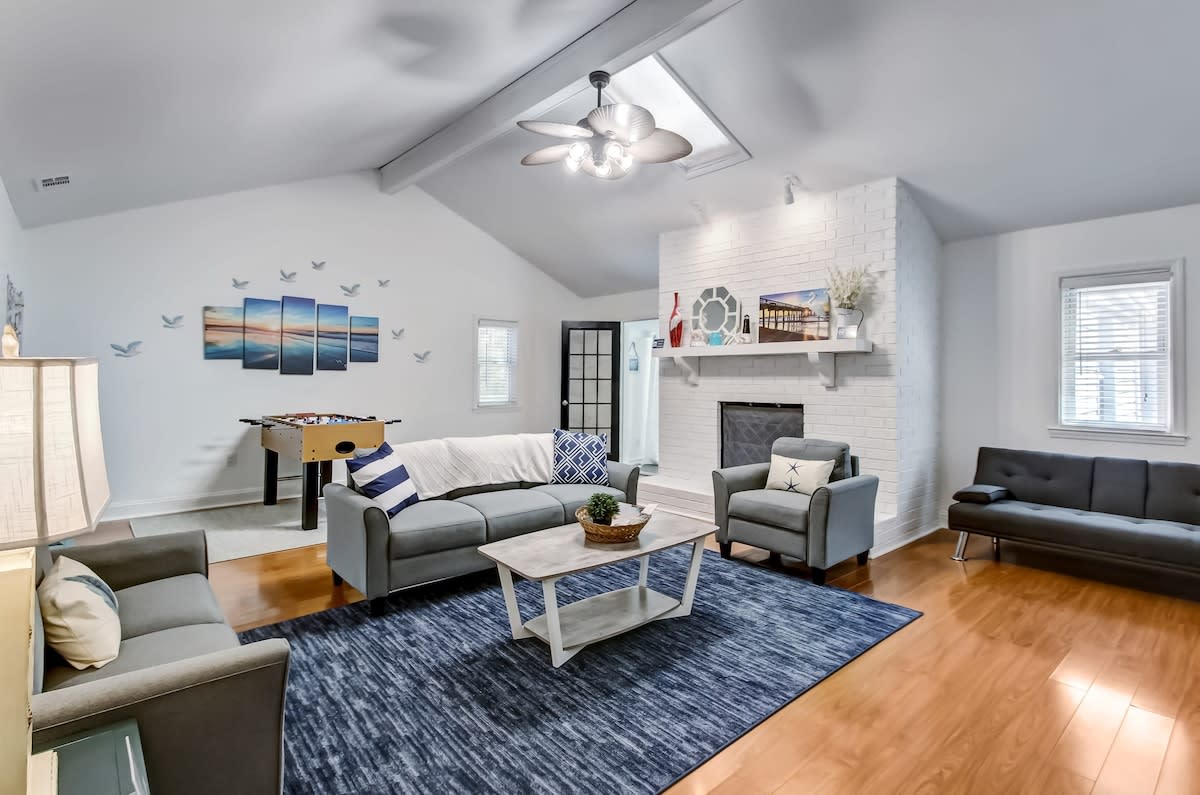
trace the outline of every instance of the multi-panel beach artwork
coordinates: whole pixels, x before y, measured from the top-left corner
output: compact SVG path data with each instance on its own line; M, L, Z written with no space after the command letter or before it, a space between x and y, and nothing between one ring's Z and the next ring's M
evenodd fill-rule
M348 362L379 362L379 317L351 316L348 307L343 305L319 304L312 298L285 296L278 300L245 298L242 306L205 306L203 314L204 359L217 360L241 360L245 369L275 370L283 374L310 375L316 370L346 370Z

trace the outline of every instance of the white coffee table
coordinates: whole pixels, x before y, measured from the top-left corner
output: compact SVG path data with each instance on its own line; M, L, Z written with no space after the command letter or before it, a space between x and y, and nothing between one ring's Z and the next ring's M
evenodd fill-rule
M497 564L513 639L536 637L550 645L552 662L556 669L588 645L656 621L690 615L702 558L704 538L716 529L713 524L657 511L634 542L623 544L599 544L586 541L582 527L575 523L494 542L480 547L479 552ZM641 559L638 584L559 606L554 583L566 576L636 558ZM650 554L689 543L693 545L690 564L681 599L676 599L647 587ZM512 572L542 584L546 613L523 623L513 584Z

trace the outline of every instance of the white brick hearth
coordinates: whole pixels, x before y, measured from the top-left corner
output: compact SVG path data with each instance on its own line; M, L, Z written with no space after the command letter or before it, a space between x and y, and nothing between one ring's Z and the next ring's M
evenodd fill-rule
M894 178L822 195L798 196L795 204L717 220L708 225L663 234L660 238L660 319L663 337L676 290L686 318L697 295L705 288L724 285L743 303L743 313L756 320L759 295L827 285L828 267L867 264L875 280L862 332L876 344L871 354L842 354L838 356L836 390L826 390L805 355L695 358L701 376L696 386L687 384L682 370L668 359L661 360L660 409L660 472L644 480L643 499L694 514L711 515L711 471L719 465L719 401L803 403L806 436L846 441L861 459L862 471L880 476L875 550L893 546L932 528L935 507L934 458L937 447L938 310L937 267L940 243L905 187Z

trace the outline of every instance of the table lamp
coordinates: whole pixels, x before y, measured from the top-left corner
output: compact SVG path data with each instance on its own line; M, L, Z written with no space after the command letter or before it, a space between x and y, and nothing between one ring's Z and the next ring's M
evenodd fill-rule
M34 547L93 530L109 498L99 418L98 361L86 358L0 358L0 792L26 792L31 741L30 700L32 685L32 631L35 572Z

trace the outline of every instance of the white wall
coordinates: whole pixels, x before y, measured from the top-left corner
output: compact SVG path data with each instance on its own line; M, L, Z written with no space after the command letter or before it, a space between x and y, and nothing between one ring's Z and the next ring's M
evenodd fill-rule
M949 244L943 250L944 337L943 358L944 380L940 491L943 507L955 489L972 481L977 447L984 445L1163 460L1200 461L1200 290L1200 204L1172 209L1041 228ZM1186 424L1191 438L1185 446L1175 446L1051 438L1046 428L1056 422L1056 369L1058 365L1057 276L1061 272L1185 257L1186 261L1187 350L1188 354Z
M23 231L30 269L30 354L92 355L101 358L102 416L113 497L112 517L254 498L261 487L261 457L257 434L236 419L286 411L337 411L404 419L387 431L391 441L458 435L547 430L558 423L560 320L574 318L585 309L571 292L415 187L391 196L379 192L374 173L348 175L142 209ZM381 317L380 363L350 363L348 371L299 376L243 369L237 361L207 361L202 358L202 306L239 305L246 296L274 299L286 294L350 305L351 312ZM519 320L521 331L520 411L498 412L473 411L473 316ZM143 339L143 354L117 359L109 345ZM162 315L185 315L181 330L163 328ZM344 298L338 285L362 283L360 298ZM279 269L297 272L296 284L281 283ZM432 350L428 364L416 364L412 352ZM251 280L245 291L232 288L233 277ZM325 271L313 271L309 260L327 260ZM393 341L390 329L405 328L402 341ZM376 278L391 278L387 289L378 288Z
M20 251L21 231L4 185L0 181L0 327L2 327L6 308L6 295L7 277L11 277L18 290L28 290L28 270L24 254Z
M658 289L645 290L580 299L579 316L567 319L599 321L623 321L642 320L656 318L658 314Z

